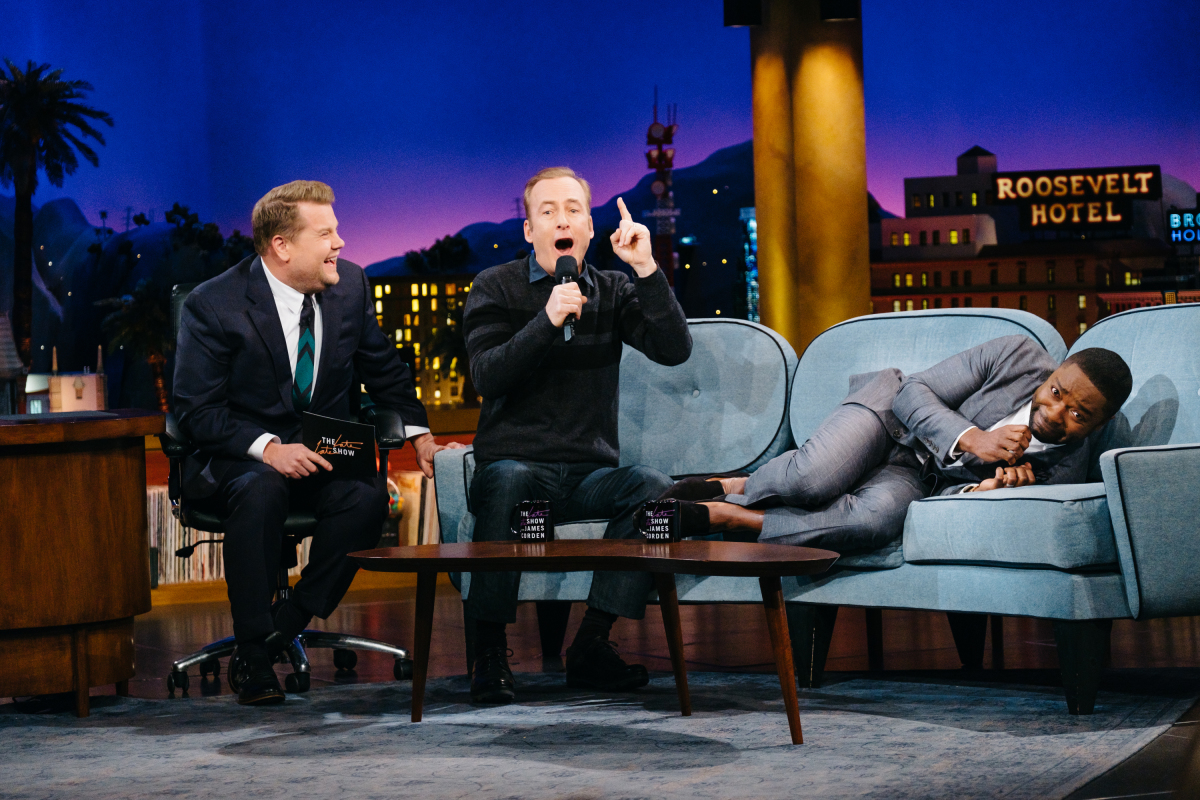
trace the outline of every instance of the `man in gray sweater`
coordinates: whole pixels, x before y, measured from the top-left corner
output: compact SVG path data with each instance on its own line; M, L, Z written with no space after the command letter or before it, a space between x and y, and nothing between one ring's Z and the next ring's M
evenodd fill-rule
M690 357L691 341L684 313L653 258L649 230L633 220L620 198L621 227L610 236L614 253L634 270L634 280L617 271L600 271L583 261L593 235L589 185L569 168L544 169L528 181L524 191L526 240L533 245L533 255L483 271L475 280L463 315L472 379L484 402L474 443L477 466L470 489L471 508L476 518L474 542L515 539L511 524L515 504L527 500L549 500L555 523L607 517L606 538L633 538L635 510L671 486L670 477L644 466L619 467L617 428L619 366L623 345L633 346L659 364L678 365ZM643 618L652 577L644 573L595 572L583 622L566 657L567 683L571 687L622 690L644 686L649 679L644 666L625 664L607 639L616 617ZM466 601L468 617L475 620L476 655L471 691L475 702L508 703L514 698L514 683L507 659L505 625L515 621L520 573L474 573ZM580 266L578 281L564 283L556 273L558 259L571 255ZM563 336L568 324L574 335Z

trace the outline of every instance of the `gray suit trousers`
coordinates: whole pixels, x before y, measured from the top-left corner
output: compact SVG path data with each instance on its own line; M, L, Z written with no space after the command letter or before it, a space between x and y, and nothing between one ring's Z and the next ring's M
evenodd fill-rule
M851 403L839 405L800 448L776 457L747 478L744 495L728 495L727 502L766 510L759 542L817 547L843 553L868 551L880 548L901 535L908 506L929 493L919 479L920 464L912 450L892 441L876 413L865 407Z

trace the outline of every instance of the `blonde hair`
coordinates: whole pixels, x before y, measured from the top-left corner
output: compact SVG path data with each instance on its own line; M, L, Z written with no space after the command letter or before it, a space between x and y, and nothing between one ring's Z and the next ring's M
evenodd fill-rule
M526 219L530 216L530 211L531 194L534 187L540 181L565 177L575 179L584 190L585 200L589 214L591 203L591 192L589 183L568 167L549 167L541 170L529 179L526 184L523 197Z
M297 204L303 202L332 205L334 201L334 195L330 185L317 181L298 180L272 189L255 204L252 216L253 239L256 252L261 256L266 254L274 237L278 235L290 240L298 233L301 228Z

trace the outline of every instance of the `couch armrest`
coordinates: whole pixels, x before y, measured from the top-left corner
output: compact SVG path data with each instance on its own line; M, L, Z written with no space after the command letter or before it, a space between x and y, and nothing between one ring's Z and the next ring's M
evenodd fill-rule
M468 502L468 492L474 469L473 447L469 446L462 448L441 450L434 455L434 468L439 525L443 542L451 543L459 541L459 527L464 517L470 513Z
M369 424L375 427L377 444L381 450L390 450L402 448L406 440L403 421L399 413L393 410L373 405L361 409L360 420L365 424Z
M1197 530L1200 509L1200 443L1115 449L1102 454L1100 461L1129 607L1135 619L1200 614L1200 588L1195 579L1197 563L1200 559L1200 534Z
M185 457L193 450L193 445L180 429L176 417L172 412L168 412L166 416L164 433L158 435L164 454L170 459L177 459Z

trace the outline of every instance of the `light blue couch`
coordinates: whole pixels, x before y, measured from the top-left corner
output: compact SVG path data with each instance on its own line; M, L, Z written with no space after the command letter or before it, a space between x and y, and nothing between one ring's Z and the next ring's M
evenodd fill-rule
M1192 577L1191 556L1200 550L1195 520L1200 519L1200 355L1192 344L1200 340L1200 305L1137 309L1104 319L1077 341L1075 349L1102 345L1123 355L1135 378L1131 397L1104 433L1103 453L1088 484L1025 488L919 501L910 508L901 541L879 552L846 556L825 575L784 581L794 648L802 683L818 682L838 606L946 610L964 665L980 665L988 614L1053 619L1069 712L1091 714L1113 619L1200 614L1200 588ZM830 328L815 339L798 362L782 339L763 327L731 320L693 320L694 356L679 368L658 367L632 351L623 358L620 432L623 463L647 463L675 476L754 468L806 438L847 393L849 376L892 366L909 374L983 341L1017 332L1032 337L1058 361L1068 355L1060 336L1045 321L1025 312L1001 309L956 309L865 316ZM465 501L471 466L469 452L445 451L436 458L440 520L445 541L469 540L472 522ZM757 602L757 583L743 578L678 576L680 602ZM521 586L522 600L585 600L590 575L525 574ZM596 537L602 533L602 522L560 527L559 536ZM874 663L879 663L879 615L867 614ZM789 388L781 407L779 384Z

